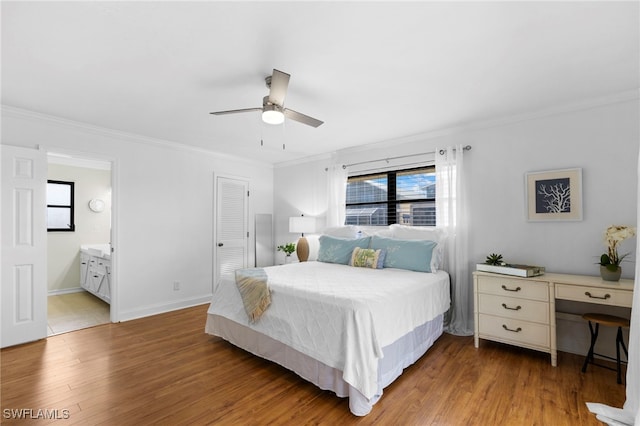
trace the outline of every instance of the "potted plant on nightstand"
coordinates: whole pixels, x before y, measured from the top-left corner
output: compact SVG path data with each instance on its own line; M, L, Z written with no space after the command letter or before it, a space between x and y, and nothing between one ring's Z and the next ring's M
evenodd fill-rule
M285 263L291 263L291 255L296 249L295 244L293 243L286 243L288 244L281 245L277 247L277 251L283 251L285 254Z

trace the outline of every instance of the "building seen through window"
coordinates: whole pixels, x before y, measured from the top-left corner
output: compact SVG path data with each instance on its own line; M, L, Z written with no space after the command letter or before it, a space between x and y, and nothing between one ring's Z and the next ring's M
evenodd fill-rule
M354 225L361 225L384 226L395 223L413 226L435 226L435 166L395 171L350 177L347 182L346 199L346 217L345 224Z

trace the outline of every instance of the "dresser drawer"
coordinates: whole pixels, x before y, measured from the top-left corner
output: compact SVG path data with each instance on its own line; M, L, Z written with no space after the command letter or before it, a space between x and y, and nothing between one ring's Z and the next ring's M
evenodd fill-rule
M528 281L525 279L515 279L507 277L499 277L477 276L478 286L478 292L481 293L536 300L545 302L549 302L549 293L547 282Z
M549 351L550 345L550 327L547 325L513 319L504 318L483 314L479 314L479 337L486 338L503 342L538 348L544 348L544 350Z
M545 302L516 298L490 294L478 294L478 308L480 313L526 321L532 321L544 324L549 324L549 304Z
M555 283L555 297L559 299L569 300L602 304L607 305L628 307L632 307L633 293L630 291L621 290L613 288L607 289L601 287L597 288L586 286L563 284Z

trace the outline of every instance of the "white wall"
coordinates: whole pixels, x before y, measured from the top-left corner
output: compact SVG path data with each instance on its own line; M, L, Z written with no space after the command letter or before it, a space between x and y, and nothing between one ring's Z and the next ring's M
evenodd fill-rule
M81 154L87 157L113 160L114 245L115 277L117 288L117 319L123 320L207 302L212 294L213 272L214 175L232 176L248 180L252 195L249 204L249 265L253 264L253 212L271 213L273 208L273 170L271 166L224 155L186 149L170 143L164 144L100 129L35 115L3 107L2 122L2 143L28 147L43 146L53 151ZM181 282L181 291L173 291L173 281Z
M637 202L638 108L638 102L627 102L613 105L557 115L475 132L468 136L475 149L470 153L471 227L471 259L481 260L490 252L501 252L507 260L514 263L540 264L555 272L599 275L597 261L605 249L603 238L605 229L612 224L636 225ZM525 172L580 167L583 173L583 206L584 220L577 222L529 222L525 221L524 176ZM633 264L624 264L623 277L634 277ZM631 251L636 242L629 240L622 245L622 252Z
M638 153L640 136L638 124L639 110L638 100L633 100L560 113L544 114L499 125L454 130L437 135L424 135L372 145L366 149L349 149L335 154L337 164L347 164L389 157L427 152L454 144L472 145L472 149L464 154L469 189L470 237L469 259L471 271L491 253L501 253L508 262L541 265L551 272L598 275L599 269L596 263L605 249L603 238L604 231L610 224L623 224L636 226ZM527 222L525 211L525 173L566 168L583 168L583 220L576 222ZM278 244L290 237L284 225L287 217L299 212L314 211L323 216L326 209L326 177L323 169L333 160L325 158L301 164L276 166L274 179L276 183L276 240ZM623 263L623 277L634 278L634 263ZM577 312L580 308L569 303L558 302L558 308L565 312ZM559 341L559 349L581 353L581 349L571 348L571 342ZM621 252L634 251L635 239L623 242ZM565 326L559 323L559 335L573 336ZM306 188L315 192L315 198L308 195ZM609 314L619 312L608 308ZM584 324L578 323L584 333Z
M50 293L80 288L80 267L79 252L81 244L97 244L110 242L111 211L111 174L109 170L103 170L48 163L48 179L74 182L75 224L75 232L47 232L47 252L48 288ZM90 210L87 203L93 198L99 198L106 202L104 212L97 213Z
M554 272L598 275L598 268L595 264L605 249L603 238L605 228L612 224L636 225L637 158L640 139L638 125L638 101L628 101L608 105L550 115L480 129L454 131L438 136L418 136L402 141L380 143L367 149L353 149L336 153L336 163L343 164L430 151L454 144L472 145L472 149L464 154L468 179L471 238L469 257L474 264L493 252L501 253L508 262L541 265ZM581 167L583 174L583 220L575 222L527 222L524 181L526 172ZM277 243L290 238L284 225L288 215L310 212L323 216L326 209L326 174L323 170L332 160L323 158L305 163L278 165L275 170L276 203L275 218ZM623 277L633 277L634 267L630 264L623 264ZM621 252L633 251L635 240L626 240L622 246Z

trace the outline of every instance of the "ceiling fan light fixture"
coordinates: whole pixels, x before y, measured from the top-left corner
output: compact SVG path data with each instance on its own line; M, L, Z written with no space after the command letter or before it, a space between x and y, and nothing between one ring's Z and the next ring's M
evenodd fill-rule
M285 118L283 113L277 109L274 105L268 105L264 107L262 115L262 119L265 123L275 125L282 124Z

